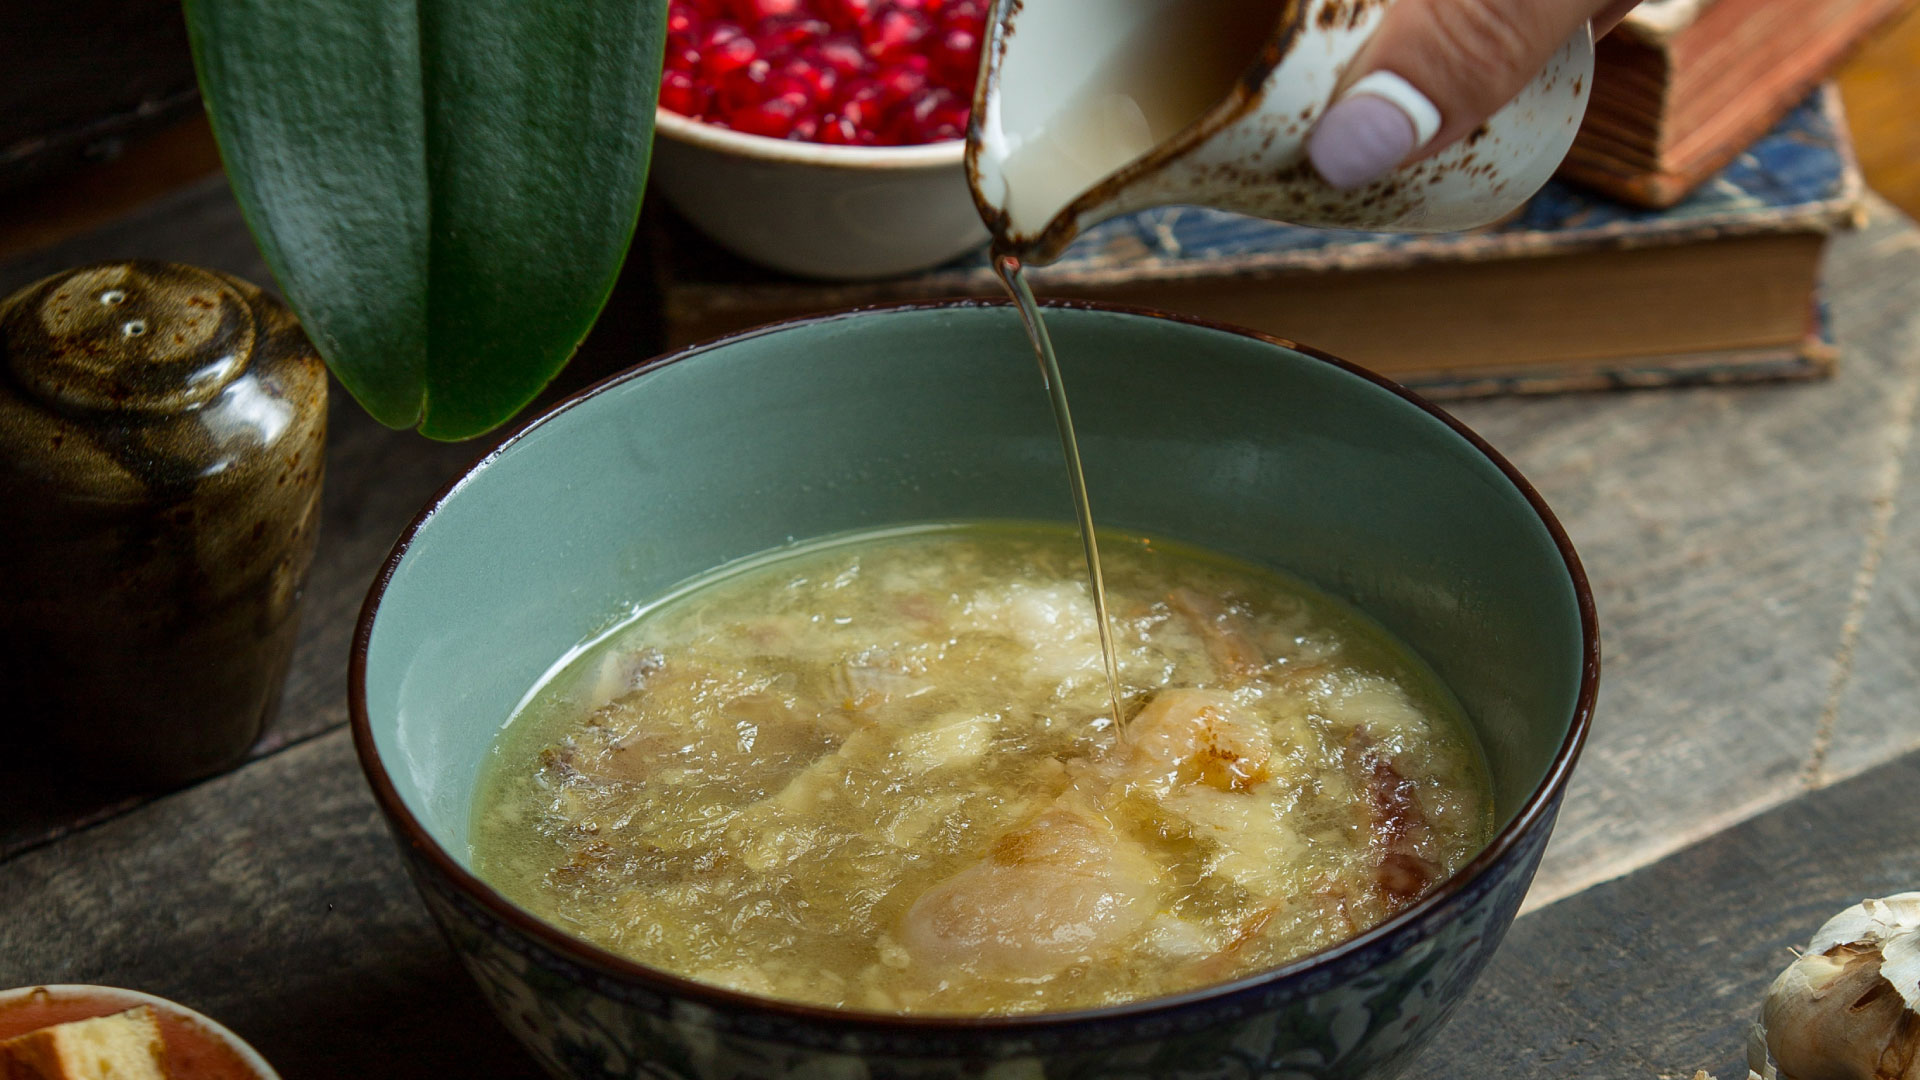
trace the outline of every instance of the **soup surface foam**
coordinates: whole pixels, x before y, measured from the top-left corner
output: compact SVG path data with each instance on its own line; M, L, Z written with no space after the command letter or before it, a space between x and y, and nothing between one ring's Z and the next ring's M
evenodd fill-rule
M1062 526L985 523L930 526L841 538L755 559L676 592L555 671L505 728L482 775L473 815L474 865L483 878L538 917L635 961L716 985L799 1002L895 1013L1005 1014L1093 1007L1174 993L1282 964L1343 940L1406 906L1472 858L1492 831L1484 765L1460 709L1424 665L1361 614L1291 579L1181 545L1117 533L1101 534L1126 722L1114 724L1078 534Z

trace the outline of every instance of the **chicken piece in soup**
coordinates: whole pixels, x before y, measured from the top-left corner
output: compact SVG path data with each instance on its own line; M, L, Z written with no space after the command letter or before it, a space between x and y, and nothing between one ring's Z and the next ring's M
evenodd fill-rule
M554 671L503 733L482 776L472 827L476 870L527 910L606 949L668 972L747 992L820 1005L905 1013L1006 1014L1094 1007L1173 993L1283 964L1343 940L1406 907L1467 862L1490 837L1491 811L1483 760L1458 706L1425 666L1361 614L1288 578L1177 544L1115 534L1101 542L1126 713L1114 723L1077 533L1050 525L975 524L926 527L849 537L773 554L679 590Z

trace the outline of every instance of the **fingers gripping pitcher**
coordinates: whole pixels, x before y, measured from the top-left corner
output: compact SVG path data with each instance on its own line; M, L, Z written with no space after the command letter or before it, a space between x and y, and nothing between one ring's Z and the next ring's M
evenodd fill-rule
M1520 94L1468 137L1423 160L1411 161L1371 184L1343 192L1322 180L1306 159L1307 136L1344 86L1342 77L1392 0L997 0L975 103L966 161L970 185L999 250L1031 264L1052 261L1085 228L1107 218L1157 205L1196 204L1303 225L1402 232L1448 231L1486 225L1514 211L1552 175L1574 138L1592 85L1592 35L1583 27ZM1378 95L1402 107L1416 127L1416 147L1428 143L1442 122L1432 104L1395 76L1375 72L1348 91Z

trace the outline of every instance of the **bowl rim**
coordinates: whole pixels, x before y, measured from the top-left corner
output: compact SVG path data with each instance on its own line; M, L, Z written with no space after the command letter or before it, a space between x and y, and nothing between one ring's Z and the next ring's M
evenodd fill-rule
M107 1000L130 1009L145 1005L190 1021L234 1052L241 1062L257 1074L256 1080L280 1080L279 1074L250 1044L224 1025L200 1012L176 1001L146 992L120 987L92 984L42 983L0 989L0 1008L4 1008L15 1000L43 991L50 994Z
M961 138L930 143L893 146L844 146L750 134L717 126L656 106L655 132L681 143L731 155L770 162L860 171L957 170L962 166L966 143Z
M1008 299L963 298L867 305L787 319L718 336L655 356L573 393L523 422L445 485L407 524L369 589L356 625L349 661L349 714L356 753L376 800L401 844L414 850L489 917L534 940L574 964L671 999L693 1000L723 1015L758 1014L842 1032L1021 1035L1100 1024L1175 1011L1298 980L1377 947L1436 914L1523 847L1537 826L1550 822L1588 734L1596 702L1601 661L1597 611L1586 573L1562 525L1530 482L1499 452L1454 416L1396 382L1320 350L1247 328L1148 308L1095 301L1061 299L1042 302L1044 308L1089 311L1160 320L1250 338L1332 366L1399 397L1439 422L1487 459L1512 484L1541 521L1561 557L1575 595L1581 630L1581 677L1567 731L1540 781L1509 820L1469 863L1410 906L1354 936L1280 966L1180 993L1095 1008L1011 1015L905 1014L812 1005L740 992L700 982L617 955L537 919L460 864L434 839L401 798L377 752L366 706L366 663L373 628L384 593L420 530L471 479L533 432L601 393L672 364L735 343L795 328L868 316L944 310L1012 307Z

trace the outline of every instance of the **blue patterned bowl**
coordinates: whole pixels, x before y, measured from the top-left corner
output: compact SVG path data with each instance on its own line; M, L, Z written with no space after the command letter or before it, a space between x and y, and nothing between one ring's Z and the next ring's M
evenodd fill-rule
M1368 373L1276 340L1192 321L1089 305L1057 305L1048 313L1073 398L1095 511L1109 525L1182 539L1296 573L1359 605L1423 655L1466 705L1489 757L1500 830L1472 864L1405 911L1343 944L1284 967L1179 996L1089 1011L1008 1018L914 1018L792 1005L705 986L619 958L534 919L470 873L467 828L475 770L521 695L554 660L631 603L724 562L801 538L912 521L987 518L1070 520L1056 434L1016 317L1002 305L958 301L802 319L692 348L608 380L532 421L423 510L398 543L364 608L351 664L351 706L358 753L423 898L502 1019L554 1075L578 1080L767 1078L1392 1077L1463 996L1510 923L1537 865L1592 710L1599 669L1595 615L1582 571L1561 527L1513 467L1446 414Z

